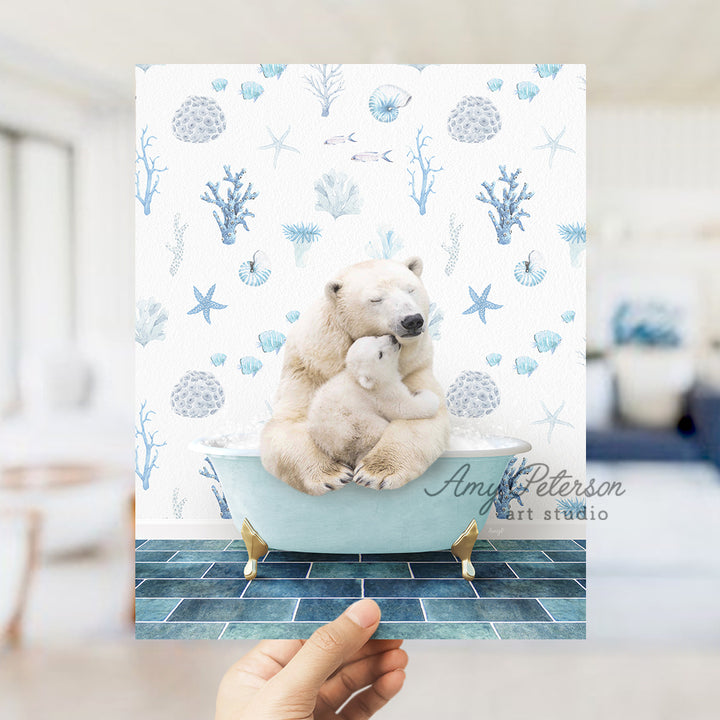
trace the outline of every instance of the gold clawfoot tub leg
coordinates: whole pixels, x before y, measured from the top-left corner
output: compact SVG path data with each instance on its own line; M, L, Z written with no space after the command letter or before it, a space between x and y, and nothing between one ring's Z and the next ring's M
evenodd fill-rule
M268 552L268 546L246 518L244 518L241 528L241 535L246 546L249 558L244 568L244 577L248 580L252 580L257 576L258 560Z
M479 533L476 521L474 518L465 530L451 547L451 552L462 562L462 574L463 578L469 581L473 580L475 576L475 571L471 561L471 555L474 545Z

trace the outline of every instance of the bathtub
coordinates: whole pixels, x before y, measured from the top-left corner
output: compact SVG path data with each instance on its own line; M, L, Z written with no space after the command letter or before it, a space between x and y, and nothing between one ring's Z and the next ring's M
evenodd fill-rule
M351 483L340 489L320 496L309 496L289 486L266 471L261 463L259 450L251 448L217 447L214 439L198 439L190 444L190 449L209 458L222 485L232 517L248 548L249 561L245 569L246 578L253 579L258 573L257 561L271 548L281 550L316 553L399 554L451 549L461 562L462 576L469 580L475 577L469 553L493 506L493 500L507 464L512 457L531 450L530 444L517 438L483 438L482 449L467 449L467 443L448 450L419 477L399 489L379 491Z

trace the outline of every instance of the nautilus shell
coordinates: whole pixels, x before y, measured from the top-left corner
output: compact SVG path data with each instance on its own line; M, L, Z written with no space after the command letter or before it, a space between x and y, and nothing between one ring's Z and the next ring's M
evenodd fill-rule
M544 279L546 272L542 255L536 251L532 251L526 260L521 261L514 267L514 275L516 280L523 286L532 287L537 285Z
M405 107L411 99L411 95L404 90L394 85L381 85L370 95L369 106L371 114L379 121L388 123L393 121L398 117L399 109Z
M270 262L268 257L263 251L257 251L253 256L253 258L241 264L238 273L241 280L246 284L250 286L258 286L262 285L269 279L271 272Z

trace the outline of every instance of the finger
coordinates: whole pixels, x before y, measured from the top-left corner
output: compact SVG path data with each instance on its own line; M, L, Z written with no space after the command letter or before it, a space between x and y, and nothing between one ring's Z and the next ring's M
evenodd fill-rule
M349 658L346 662L346 665L364 658L398 648L402 645L403 639L373 639L364 644L358 652Z
M337 619L315 631L299 651L276 677L274 683L274 691L287 697L292 697L294 693L317 693L326 679L359 650L370 638L380 622L380 609L373 600L366 598L351 604Z
M277 674L294 656L302 646L301 640L263 640L245 656L233 665L228 672L232 674L253 675L266 681Z
M351 699L338 715L343 720L365 720L371 717L401 690L405 679L405 671L397 669L380 677L373 685Z
M336 711L356 692L372 684L381 677L393 671L406 668L408 657L404 650L394 649L378 655L374 655L344 666L322 686L318 697L332 709Z

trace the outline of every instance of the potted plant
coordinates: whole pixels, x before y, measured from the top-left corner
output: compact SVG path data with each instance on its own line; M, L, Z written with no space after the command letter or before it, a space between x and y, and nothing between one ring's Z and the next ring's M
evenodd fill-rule
M694 381L694 366L693 355L682 334L682 312L661 302L636 302L624 301L617 308L613 316L612 325L614 340L613 363L617 383L619 415L629 423L651 427L669 427L676 424L681 415L684 397Z

